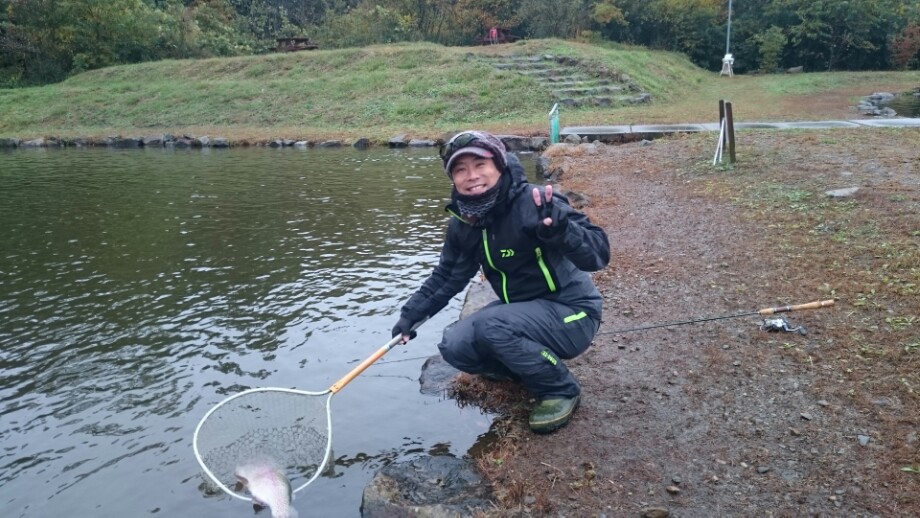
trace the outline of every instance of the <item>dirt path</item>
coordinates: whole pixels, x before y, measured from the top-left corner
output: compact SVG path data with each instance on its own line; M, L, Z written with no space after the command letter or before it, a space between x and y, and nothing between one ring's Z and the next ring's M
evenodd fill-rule
M569 364L582 383L585 400L569 427L549 436L535 436L526 430L526 396L503 384L504 409L512 416L494 425L504 439L479 465L495 483L501 504L496 515L599 516L735 516L915 516L920 514L920 473L901 468L920 469L920 349L920 131L865 130L818 132L745 132L738 135L739 163L731 172L710 167L713 139L699 135L625 146L578 147L552 159L567 170L560 183L591 196L590 216L608 230L615 252L611 267L595 276L606 299L604 323L592 349ZM611 331L645 325L837 297L835 308L786 315L792 324L806 326L808 335L760 331L761 318L751 317L620 334ZM861 188L853 198L830 199L824 191L854 186Z

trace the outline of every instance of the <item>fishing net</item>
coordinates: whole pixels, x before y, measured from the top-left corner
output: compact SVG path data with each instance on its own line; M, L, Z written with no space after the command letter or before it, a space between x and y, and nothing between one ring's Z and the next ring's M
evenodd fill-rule
M237 467L255 459L272 459L276 465L282 468L295 492L303 488L320 475L331 454L331 424L329 391L319 393L277 388L247 390L223 401L208 412L197 426L193 442L196 456L212 486L240 499L251 499L233 489L237 481L234 473Z
M278 388L259 388L247 390L221 401L204 416L196 428L193 441L194 452L209 484L237 498L252 500L230 488L236 486L235 468L257 461L270 461L271 465L282 469L295 493L315 480L327 465L331 454L331 397L401 341L402 337L397 335L325 391L315 392ZM413 324L413 331L425 320Z

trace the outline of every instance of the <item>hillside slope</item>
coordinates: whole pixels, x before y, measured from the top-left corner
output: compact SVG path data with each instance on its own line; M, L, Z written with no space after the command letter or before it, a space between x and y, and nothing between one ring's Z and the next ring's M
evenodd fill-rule
M606 66L628 75L654 95L667 95L677 76L705 76L680 55L644 51L619 51L549 40L491 47L454 48L422 43L230 58L155 62L102 69L81 74L59 84L42 87L0 91L0 131L4 134L91 134L191 127L254 132L270 128L295 128L328 134L392 130L443 129L466 125L533 124L544 119L554 100L551 92L532 77L510 70L497 69L484 57L497 54L525 56L552 54L574 58L587 72ZM657 56L657 69L646 66L653 54Z
M709 114L717 100L725 96L753 97L751 103L761 110L780 104L771 100L790 95L800 95L844 87L871 90L874 84L917 84L919 73L854 74L850 73L720 78L717 73L696 68L682 55L639 48L605 47L555 40L531 40L513 44L481 47L446 47L425 43L399 44L361 48L199 60L167 61L115 67L83 73L57 85L0 91L0 135L13 137L139 135L161 132L223 135L233 138L256 138L273 136L326 138L360 136L380 139L404 132L430 137L461 127L475 126L500 132L546 133L548 111L557 99L551 86L522 71L495 67L496 58L562 58L583 74L624 76L634 91L651 93L652 103L625 107L621 103L565 108L563 123L683 122Z

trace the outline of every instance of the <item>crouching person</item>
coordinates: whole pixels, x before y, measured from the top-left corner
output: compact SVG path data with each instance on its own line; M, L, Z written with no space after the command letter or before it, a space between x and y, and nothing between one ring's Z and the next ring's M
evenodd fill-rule
M451 215L440 259L430 276L404 306L392 336L402 335L404 343L414 336L413 326L442 309L452 297L461 292L480 268L500 299L457 323L446 334L439 350L446 361L461 371L495 380L517 379L538 401L529 418L530 428L537 433L549 433L567 424L580 401L580 385L562 360L573 358L586 351L599 327L603 299L587 273L607 266L610 252L607 235L548 186L541 188L528 183L522 166L498 138L485 132L468 131L458 134L441 148L441 158L453 188L447 211Z

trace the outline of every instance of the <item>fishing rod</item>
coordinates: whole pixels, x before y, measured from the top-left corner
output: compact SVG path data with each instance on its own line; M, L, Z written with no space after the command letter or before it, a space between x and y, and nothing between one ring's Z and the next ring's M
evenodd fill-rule
M765 308L758 310L689 320L646 325L639 327L598 332L597 334L619 334L636 331L711 321L755 315L764 316L768 316L781 313L829 307L835 305L835 299L827 299L829 300L817 301L795 305L790 305L777 307Z

